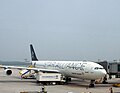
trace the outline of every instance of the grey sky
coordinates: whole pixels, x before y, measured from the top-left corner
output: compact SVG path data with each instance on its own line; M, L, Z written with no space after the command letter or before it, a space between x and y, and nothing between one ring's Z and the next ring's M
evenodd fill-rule
M109 60L120 59L120 0L0 0L0 60L24 60L24 58L30 59L29 45L31 42L34 46L37 53L39 59L46 60L95 60L99 59L104 60Z

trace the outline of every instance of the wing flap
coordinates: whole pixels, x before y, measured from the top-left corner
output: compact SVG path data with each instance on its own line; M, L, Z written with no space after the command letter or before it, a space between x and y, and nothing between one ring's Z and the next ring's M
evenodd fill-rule
M47 69L35 68L27 68L27 70L32 70L40 72L40 71L43 72L54 72L59 73L59 70Z

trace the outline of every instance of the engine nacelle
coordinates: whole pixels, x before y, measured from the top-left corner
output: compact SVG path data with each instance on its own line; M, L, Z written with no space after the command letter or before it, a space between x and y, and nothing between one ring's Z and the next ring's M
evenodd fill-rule
M10 69L5 69L5 70L6 75L11 75L12 74L12 70Z

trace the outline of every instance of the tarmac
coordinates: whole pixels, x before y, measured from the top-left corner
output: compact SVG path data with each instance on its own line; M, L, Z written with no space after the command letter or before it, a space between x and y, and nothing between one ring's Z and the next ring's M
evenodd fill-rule
M120 93L120 89L119 87L112 87L112 84L113 83L120 83L120 78L116 79L117 78L110 80L107 81L111 84L95 84L95 87L94 88L90 88L88 87L90 82L90 81L85 80L73 79L72 80L69 84L65 85L48 85L44 86L46 91L48 92L46 93L110 93L110 90L111 86L113 90L113 93ZM19 74L19 70L15 70L14 68L13 73L11 76L7 76L2 68L1 70L0 68L0 93L18 93L22 92L26 93L24 92L33 93L38 93L33 91L37 91L40 92L42 87L43 87L42 85L38 84L37 84L35 79L21 79L20 75Z

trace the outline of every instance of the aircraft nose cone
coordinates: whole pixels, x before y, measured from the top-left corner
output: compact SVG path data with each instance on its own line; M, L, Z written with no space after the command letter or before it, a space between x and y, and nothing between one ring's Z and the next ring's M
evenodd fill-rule
M106 75L107 73L105 69L101 71L101 74Z

